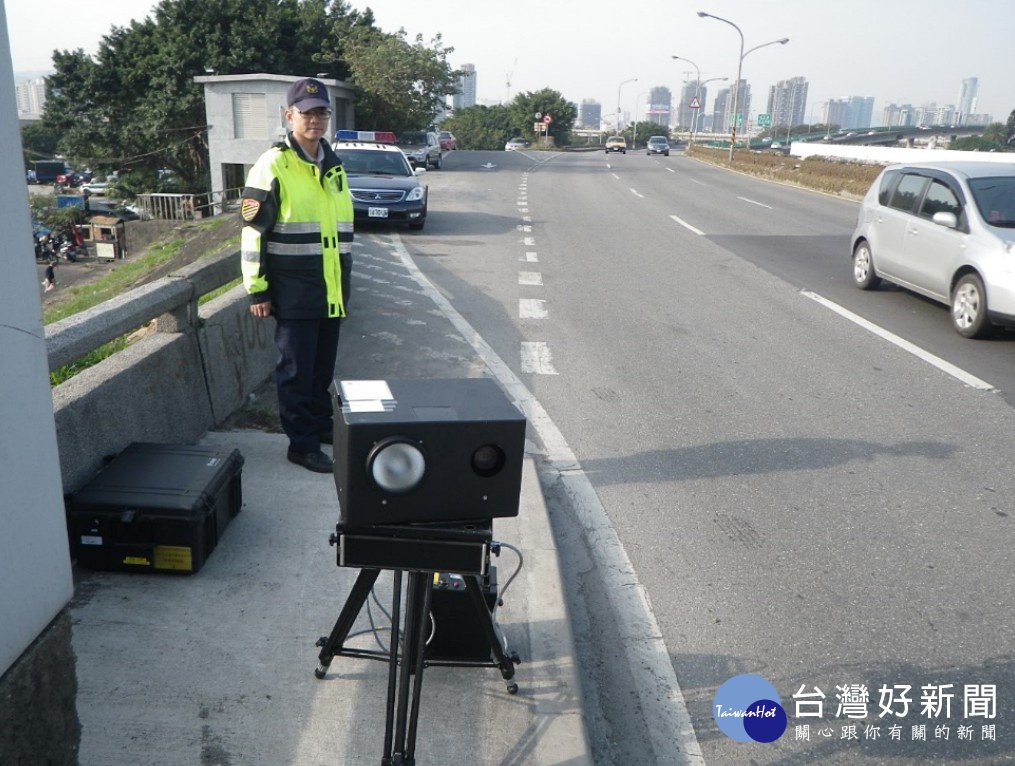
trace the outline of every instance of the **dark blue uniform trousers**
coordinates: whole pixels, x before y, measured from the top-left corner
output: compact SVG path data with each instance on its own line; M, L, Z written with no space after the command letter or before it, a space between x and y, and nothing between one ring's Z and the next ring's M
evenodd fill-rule
M326 318L321 319L276 319L275 341L279 354L275 375L281 424L290 441L290 448L300 452L314 452L320 448L320 434L333 432L333 410L329 387L334 378L341 318Z

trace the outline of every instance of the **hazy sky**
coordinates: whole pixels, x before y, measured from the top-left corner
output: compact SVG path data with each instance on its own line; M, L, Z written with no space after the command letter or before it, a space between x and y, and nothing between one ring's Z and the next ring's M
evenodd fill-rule
M875 125L887 103L956 105L962 79L976 76L979 82L978 111L1003 122L1015 107L1015 79L1012 75L1012 40L1015 33L1015 0L923 0L913 3L900 0L645 0L637 4L605 0L351 0L354 8L372 7L378 26L389 33L404 27L411 41L419 33L427 41L438 32L453 50L451 65L475 64L479 103L500 103L521 92L552 88L576 104L587 98L601 102L604 115L615 112L619 103L624 112L642 112L651 87L671 87L676 102L682 82L697 77L693 64L670 59L675 54L697 63L702 80L717 77L735 78L741 39L732 25L696 15L700 9L734 22L744 34L744 50L787 36L791 41L751 51L743 61L743 76L752 86L752 113L764 111L770 85L799 75L809 80L807 119L820 121L820 105L830 98L873 95ZM146 0L5 0L15 72L50 69L52 49L81 49L94 54L101 35L148 14L157 3ZM708 105L724 83L710 83Z

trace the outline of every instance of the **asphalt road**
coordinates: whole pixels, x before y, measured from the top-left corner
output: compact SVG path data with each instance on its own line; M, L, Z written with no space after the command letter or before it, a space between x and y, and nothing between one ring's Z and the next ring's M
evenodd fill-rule
M564 558L565 582L578 642L590 735L598 763L997 763L1015 758L1012 543L1015 339L1009 334L987 342L963 341L950 328L946 310L898 289L863 293L850 286L848 241L857 204L747 178L678 156L456 152L446 155L444 170L426 174L432 200L426 230L401 236L405 249L499 366L537 402L529 429L545 453L539 473ZM773 683L788 718L787 731L774 743L738 742L721 731L712 713L720 685L748 672ZM830 308L827 300L874 323L866 328ZM914 345L905 349L887 331Z

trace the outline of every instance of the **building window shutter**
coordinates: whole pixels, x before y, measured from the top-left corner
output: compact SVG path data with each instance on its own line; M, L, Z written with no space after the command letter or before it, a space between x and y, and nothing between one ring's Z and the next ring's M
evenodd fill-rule
M233 93L232 97L234 132L234 139L267 139L266 102L265 94L251 93Z

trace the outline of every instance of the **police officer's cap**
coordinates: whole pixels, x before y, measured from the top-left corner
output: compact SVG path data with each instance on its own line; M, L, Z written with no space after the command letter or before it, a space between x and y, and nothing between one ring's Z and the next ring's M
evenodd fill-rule
M287 107L296 107L303 112L318 108L331 108L328 91L325 85L315 78L303 78L291 84L287 91Z

